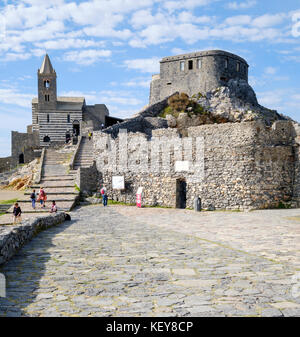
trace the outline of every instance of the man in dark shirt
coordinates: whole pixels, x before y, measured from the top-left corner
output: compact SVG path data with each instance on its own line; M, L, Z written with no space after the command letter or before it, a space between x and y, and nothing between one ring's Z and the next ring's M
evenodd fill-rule
M18 203L15 203L13 211L14 223L15 224L16 222L20 222L21 220L21 216L22 212L20 207L19 207Z

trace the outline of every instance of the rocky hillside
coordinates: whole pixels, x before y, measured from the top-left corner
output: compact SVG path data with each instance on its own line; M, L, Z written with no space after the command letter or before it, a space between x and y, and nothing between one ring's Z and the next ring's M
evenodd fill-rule
M267 109L258 103L255 92L245 80L230 80L227 86L221 87L205 94L199 93L191 97L188 96L184 93L176 93L165 99L153 105L147 107L132 117L103 131L110 134L116 138L120 129L126 129L130 132L140 132L151 135L153 129L170 127L177 128L182 134L189 126L196 126L206 124L236 122L245 122L257 120L262 120L266 125L270 126L277 120L288 120L289 118L279 114L274 110Z
M267 125L271 125L274 121L288 118L278 114L275 110L271 110L259 105L254 90L243 80L230 80L227 87L221 87L209 92L204 95L200 93L190 97L183 93L173 95L168 100L168 106L158 115L167 119L169 127L177 128L181 130L191 126L196 126L206 124L234 122L243 122L257 120L263 120Z

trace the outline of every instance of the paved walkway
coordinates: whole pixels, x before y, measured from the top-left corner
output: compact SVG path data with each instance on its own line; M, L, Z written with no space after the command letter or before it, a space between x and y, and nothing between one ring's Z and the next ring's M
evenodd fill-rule
M16 199L21 198L24 194L24 192L0 189L0 201L4 201Z
M71 213L73 220L41 233L22 249L2 270L8 280L7 299L0 299L0 316L193 316L300 316L300 297L293 291L292 276L296 274L299 260L299 231L298 210L274 211L243 213L224 213L218 212L197 214L190 211L115 207L90 206L78 209ZM264 256L264 241L269 254L274 253L273 260ZM282 259L282 255L290 258Z

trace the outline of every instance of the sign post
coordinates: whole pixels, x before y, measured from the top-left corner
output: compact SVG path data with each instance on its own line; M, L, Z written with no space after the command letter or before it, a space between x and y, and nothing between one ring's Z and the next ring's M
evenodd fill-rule
M139 187L136 194L136 206L139 208L141 208L142 198L142 194L143 188L141 187Z

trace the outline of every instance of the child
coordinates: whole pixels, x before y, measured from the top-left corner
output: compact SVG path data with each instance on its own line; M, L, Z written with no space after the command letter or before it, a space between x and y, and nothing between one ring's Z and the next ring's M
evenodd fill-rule
M45 207L45 202L47 199L46 194L43 188L44 187L40 187L39 195L40 205L41 203L41 208L44 207Z
M51 208L50 213L56 213L57 212L57 208L56 203L55 201L52 201L52 205Z
M36 194L34 189L30 196L32 203L32 208L35 209L36 198Z
M14 220L13 223L16 224L16 222L20 222L21 220L21 213L22 213L21 209L18 204L19 203L15 203L13 211L13 216Z

